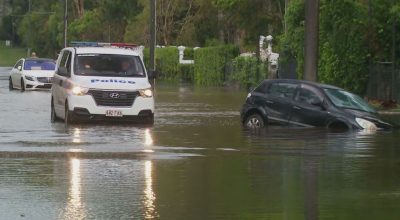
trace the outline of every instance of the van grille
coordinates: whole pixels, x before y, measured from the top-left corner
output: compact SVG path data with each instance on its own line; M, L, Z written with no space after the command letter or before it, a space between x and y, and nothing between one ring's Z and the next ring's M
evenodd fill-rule
M97 105L102 106L116 106L125 107L132 106L135 99L139 94L140 93L136 91L132 92L124 91L112 91L106 90L108 91L98 90L89 90L89 94L93 97Z

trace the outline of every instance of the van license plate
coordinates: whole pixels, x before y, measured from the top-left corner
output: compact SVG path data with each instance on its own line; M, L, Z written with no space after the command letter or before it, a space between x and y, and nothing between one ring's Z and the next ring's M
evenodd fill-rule
M106 116L109 117L121 117L123 116L122 111L118 110L106 110Z

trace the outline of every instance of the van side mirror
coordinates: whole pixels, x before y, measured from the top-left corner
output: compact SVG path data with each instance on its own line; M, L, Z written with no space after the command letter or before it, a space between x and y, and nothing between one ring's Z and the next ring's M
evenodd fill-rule
M148 76L149 80L153 80L157 78L157 72L154 70L148 70Z
M22 66L18 66L17 68L20 72L22 70Z
M66 67L59 67L57 71L57 74L61 76L68 77L70 77L71 76Z

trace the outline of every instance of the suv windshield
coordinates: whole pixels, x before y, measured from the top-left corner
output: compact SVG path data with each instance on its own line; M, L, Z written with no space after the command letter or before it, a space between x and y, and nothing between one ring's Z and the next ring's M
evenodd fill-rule
M328 88L324 88L324 90L327 95L333 103L335 106L343 108L359 110L369 112L375 113L376 111L366 102L360 97L356 95L346 91L342 90Z
M75 62L75 75L101 76L129 77L145 77L145 72L139 57L138 56L126 55L104 54L77 54Z
M53 60L26 60L24 64L24 70L55 70L55 61Z

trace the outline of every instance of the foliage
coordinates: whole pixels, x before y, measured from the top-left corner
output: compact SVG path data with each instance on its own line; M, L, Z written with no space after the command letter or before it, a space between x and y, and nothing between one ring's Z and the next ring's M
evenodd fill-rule
M69 38L73 41L108 41L107 34L110 32L108 24L105 28L102 19L102 15L101 10L95 9L91 11L88 11L79 19L73 21L69 26Z
M277 37L280 64L293 60L297 60L297 74L302 79L304 63L304 0L165 0L158 0L157 5L157 45L212 46L217 49L226 44L233 44L240 47L240 51L257 50L259 35L270 34ZM362 1L358 0L320 0L320 18L319 77L321 81L338 85L359 93L363 93L368 76L367 65L376 62L392 62L395 58L395 65L400 65L400 21L400 2L391 0ZM150 0L98 0L92 1L76 0L68 2L68 40L88 40L112 42L124 41L149 46L149 30ZM6 15L2 17L0 28L0 40L12 39L13 45L33 48L39 56L53 57L63 46L63 25L64 1L33 0L4 0ZM165 79L174 80L184 77L195 80L199 84L220 84L224 77L223 70L230 59L226 59L210 48L204 48L192 55L189 49L186 59L197 57L204 66L197 65L193 68L176 64L178 59L172 60L176 51L162 51L157 59L159 69ZM208 50L214 60L207 59L208 54L202 50ZM33 3L29 14L29 2ZM211 79L204 79L205 73ZM211 70L205 70L208 64ZM287 9L284 3L289 3Z
M368 76L368 45L366 35L368 29L365 18L367 14L366 6L356 1L340 0L333 1L327 0L320 0L320 6L319 29L319 53L318 76L321 82L332 84L345 88L360 94L365 92ZM304 1L302 0L293 0L290 5L287 12L286 17L288 32L280 37L281 62L287 61L293 58L297 60L297 70L299 78L302 78L304 66Z
M194 51L194 58L195 62L194 67L194 83L201 85L222 85L225 80L225 72L226 64L229 62L239 54L239 50L238 47L231 45L221 46L214 47L200 48Z
M281 53L279 62L286 63L293 59L297 61L297 72L298 78L302 78L303 74L304 64L304 56L303 52L304 40L304 29L305 17L304 13L305 9L304 0L292 0L287 10L285 17L287 25L287 32L278 37L278 41L280 42L278 46Z
M356 2L344 0L337 0L333 3L332 1L322 1L320 13L320 49L319 72L319 77L321 82L332 84L336 85L360 94L364 93L366 88L368 77L368 54L367 41L362 33L366 30L366 24L362 18L367 16L365 8Z
M231 76L231 80L234 81L238 82L243 86L248 88L249 87L258 85L265 77L266 67L258 58L254 57L246 57L238 56L240 57L236 57L233 61L233 72Z
M193 65L179 64L179 55L177 47L167 47L163 48L156 48L156 70L158 74L159 79L170 81L177 81L182 80L190 82L193 82L194 74L194 69ZM144 51L144 61L147 68L149 64L149 50L147 47ZM186 48L185 53L185 59L193 59L189 57L193 57L193 48Z

